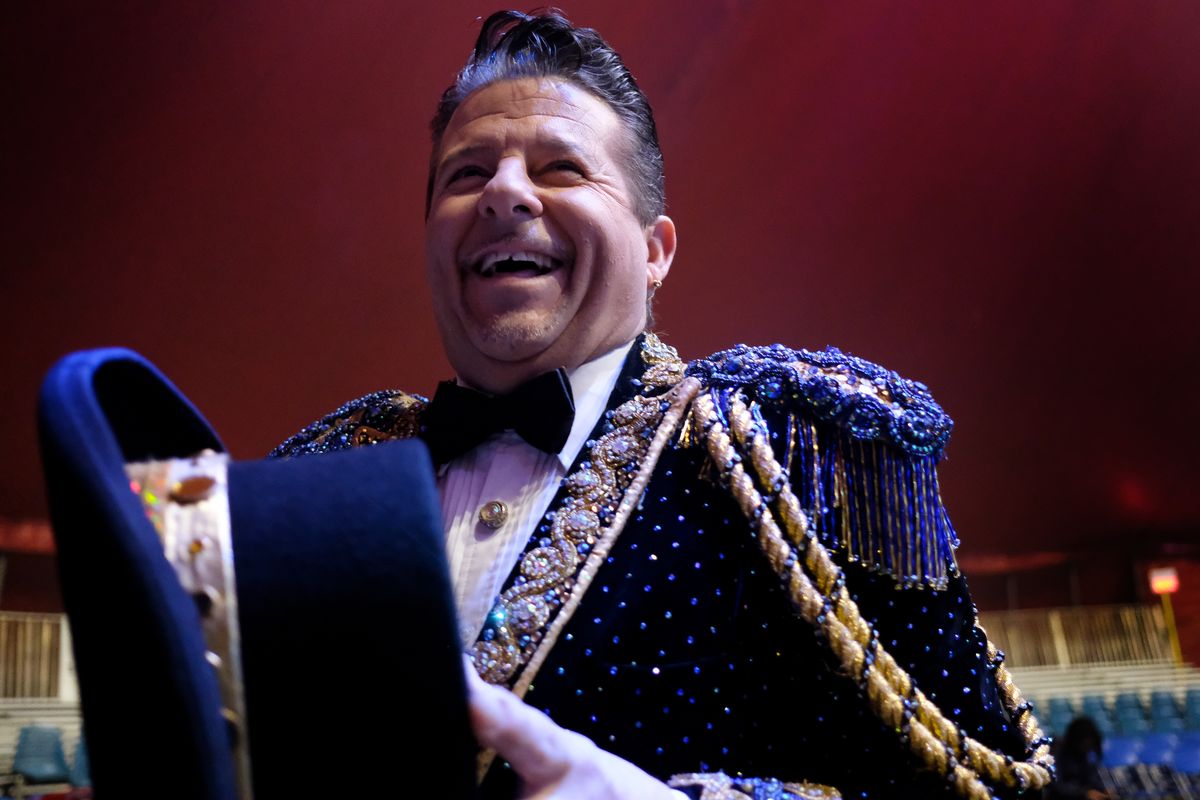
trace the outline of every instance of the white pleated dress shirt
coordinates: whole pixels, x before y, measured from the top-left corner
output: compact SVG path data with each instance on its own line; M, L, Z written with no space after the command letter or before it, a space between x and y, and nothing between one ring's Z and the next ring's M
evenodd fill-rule
M511 571L606 406L632 342L618 348L567 373L577 409L570 434L560 454L547 454L531 446L512 430L502 432L440 468L438 476L447 553L460 621L460 637L464 648L469 647L477 637L501 587ZM491 501L501 501L507 506L507 520L497 529L493 530L480 522L480 508Z

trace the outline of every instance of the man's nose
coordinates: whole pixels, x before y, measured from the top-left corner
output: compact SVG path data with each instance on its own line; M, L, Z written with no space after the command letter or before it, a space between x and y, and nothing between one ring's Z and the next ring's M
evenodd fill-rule
M514 157L502 160L481 194L478 205L480 215L487 218L493 218L505 221L529 217L539 217L542 213L542 206L537 193L537 187L530 181L524 162Z

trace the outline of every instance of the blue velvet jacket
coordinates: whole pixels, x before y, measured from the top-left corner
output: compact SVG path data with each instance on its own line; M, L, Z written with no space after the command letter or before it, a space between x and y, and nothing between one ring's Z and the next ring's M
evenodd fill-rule
M953 555L957 540L938 493L936 465L953 425L923 385L842 352L740 347L688 364L649 333L633 348L604 414L498 597L471 655L483 679L508 686L558 722L697 797L981 798L1012 795L1046 784L1052 770L1045 740L982 629ZM346 404L280 445L276 457L317 453L421 434L422 397L380 391ZM516 780L506 764L486 762L483 797L513 797Z

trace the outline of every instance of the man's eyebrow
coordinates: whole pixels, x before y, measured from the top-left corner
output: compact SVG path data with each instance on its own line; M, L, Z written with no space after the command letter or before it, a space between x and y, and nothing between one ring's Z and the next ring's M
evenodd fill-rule
M534 144L535 150L546 151L583 159L588 158L590 151L578 142L553 135L547 135L539 138ZM457 147L445 153L437 162L437 169L440 169L450 162L466 160L490 153L494 150L494 145L480 142Z
M557 136L550 135L537 141L536 146L543 150L563 153L574 156L583 157L587 156L588 152L576 141L561 138Z

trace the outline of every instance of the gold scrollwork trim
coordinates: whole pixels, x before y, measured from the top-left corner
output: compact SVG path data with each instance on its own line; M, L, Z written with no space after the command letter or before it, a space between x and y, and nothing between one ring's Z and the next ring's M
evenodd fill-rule
M593 552L614 534L613 522L622 498L635 477L631 467L644 461L650 443L646 432L654 429L662 419L661 399L637 396L615 410L612 419L615 428L597 440L583 466L564 481L565 497L553 514L548 536L521 557L515 581L504 590L489 614L483 637L472 646L472 659L483 680L495 684L509 684L526 667L552 623L569 602L578 586L578 573Z
M694 773L674 775L668 781L668 786L675 788L701 788L700 800L751 800L757 796L755 782L741 778L733 777L721 772L715 773ZM782 800L841 800L841 794L832 787L804 782L803 783L787 782L770 787L779 791L771 796Z
M520 697L524 695L567 622L574 613L632 512L646 487L663 450L674 434L687 411L688 406L699 390L700 384L695 378L685 380L669 394L667 401L670 405L660 422L646 454L641 463L636 476L626 489L612 522L604 535L596 544L578 575L571 595L550 626L513 688L513 692Z
M518 565L519 581L504 590L489 615L491 639L480 638L469 651L475 669L485 681L499 685L509 684L517 697L523 697L623 529L649 479L665 445L672 439L700 385L694 378L681 382L684 368L674 349L661 343L653 334L646 334L641 355L648 368L641 380L646 393L673 387L665 396L636 396L611 412L613 429L596 440L578 469L564 481L566 496L553 515L550 541L525 553ZM476 776L481 782L496 754L490 750L479 753Z
M640 356L647 367L641 380L644 391L610 412L611 429L592 443L578 469L564 480L565 497L551 515L549 534L520 558L515 581L505 588L489 613L484 630L470 652L474 666L484 680L495 685L508 685L522 696L562 628L570 618L628 516L631 487L646 485L661 450L685 415L687 406L700 384L691 382L691 395L674 391L664 396L654 393L678 385L685 369L676 352L652 334L644 336Z

